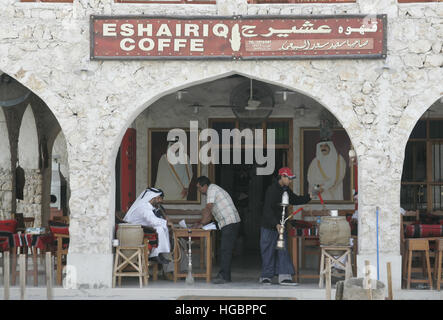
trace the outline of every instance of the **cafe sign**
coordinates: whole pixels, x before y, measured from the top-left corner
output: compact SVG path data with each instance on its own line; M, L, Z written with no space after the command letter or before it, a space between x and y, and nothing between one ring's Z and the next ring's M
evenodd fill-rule
M242 60L273 59L285 59L382 58L386 58L386 35L387 19L386 15L346 15L342 16L243 16L224 17L120 16L90 16L91 42L91 59L98 60L125 59L125 60L138 59L162 60L167 59L219 59Z

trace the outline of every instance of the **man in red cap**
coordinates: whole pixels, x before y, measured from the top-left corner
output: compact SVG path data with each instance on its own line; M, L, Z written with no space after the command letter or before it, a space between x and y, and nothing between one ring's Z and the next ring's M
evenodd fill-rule
M284 167L278 171L277 180L271 185L266 190L262 219L260 239L260 246L262 261L262 267L260 283L265 284L271 284L273 276L278 275L278 283L281 285L298 285L292 281L292 277L295 273L287 248L287 234L284 235L285 246L285 250L276 250L276 246L279 234L279 230L281 227L280 222L282 214L282 208L281 204L284 191L288 192L290 205L299 205L307 203L311 200L311 193L304 196L299 196L293 193L289 187L290 181L296 177L290 168Z

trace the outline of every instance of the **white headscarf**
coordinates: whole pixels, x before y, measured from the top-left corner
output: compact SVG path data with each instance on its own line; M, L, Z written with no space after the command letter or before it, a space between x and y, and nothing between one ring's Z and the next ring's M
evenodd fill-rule
M152 206L150 202L152 199L163 194L164 193L160 190L155 188L148 188L142 192L136 200L132 205L126 214L123 220L126 221L126 219L132 215L135 211L141 207L148 207Z
M338 155L335 147L332 141L322 141L317 144L316 149L316 157L320 162L321 167L326 175L327 175L329 179L335 180L336 176L336 172L337 162ZM324 145L322 144L326 144L330 147L330 152L326 156L321 152L320 145Z

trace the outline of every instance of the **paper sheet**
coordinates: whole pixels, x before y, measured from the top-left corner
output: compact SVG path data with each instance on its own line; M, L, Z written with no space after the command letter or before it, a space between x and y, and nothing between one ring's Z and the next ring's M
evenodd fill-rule
M184 219L179 222L179 226L182 228L187 228L187 226L185 220Z
M207 230L215 230L217 229L215 223L213 222L210 223L202 227L202 229Z

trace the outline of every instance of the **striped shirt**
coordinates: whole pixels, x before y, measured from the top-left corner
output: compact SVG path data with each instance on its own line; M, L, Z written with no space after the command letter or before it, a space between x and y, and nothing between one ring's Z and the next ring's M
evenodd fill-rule
M210 184L207 190L207 203L213 203L212 214L217 222L220 229L227 225L240 222L240 218L237 210L229 194L222 188L215 184Z

